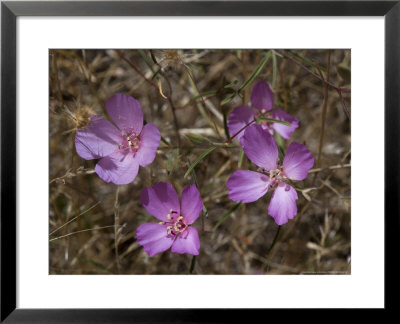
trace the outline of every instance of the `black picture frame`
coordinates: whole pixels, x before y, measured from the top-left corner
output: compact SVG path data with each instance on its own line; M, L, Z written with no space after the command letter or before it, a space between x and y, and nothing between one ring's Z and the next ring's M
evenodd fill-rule
M385 310L392 310L397 306L396 295L399 279L395 266L390 264L398 257L398 243L394 240L399 236L400 220L400 196L399 192L400 178L399 168L400 147L399 142L400 108L400 0L394 1L143 1L115 2L109 1L97 2L67 2L49 1L19 2L5 1L1 3L1 296L1 323L88 323L175 322L179 323L216 322L231 322L236 320L239 312L255 318L263 315L267 310L222 309L212 310L178 309L45 309L16 309L16 215L17 209L16 192L17 188L16 181L16 54L16 19L20 16L384 16L385 24L385 189ZM384 170L371 170L371 175L365 176L373 177ZM370 190L382 190L382 188L373 188L373 182Z

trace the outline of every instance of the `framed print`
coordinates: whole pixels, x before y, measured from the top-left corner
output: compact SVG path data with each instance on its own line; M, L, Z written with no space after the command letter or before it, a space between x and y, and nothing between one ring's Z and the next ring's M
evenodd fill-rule
M398 174L399 156L399 56L400 4L396 1L212 1L34 2L6 1L2 2L1 127L1 320L6 323L33 322L231 322L239 312L249 315L266 313L269 309L328 308L360 308L393 309L394 301L390 296L399 280L390 262L397 253L394 237L399 234Z

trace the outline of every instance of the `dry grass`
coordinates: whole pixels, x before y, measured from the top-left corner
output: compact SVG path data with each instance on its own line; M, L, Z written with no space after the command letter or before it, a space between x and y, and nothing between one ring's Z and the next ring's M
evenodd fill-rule
M237 142L233 148L218 147L195 168L195 175L208 213L196 222L201 241L200 255L196 259L193 274L257 274L350 273L350 120L348 114L350 107L350 93L337 91L320 79L329 75L329 82L338 88L347 85L346 65L350 66L350 50L298 50L291 52L280 50L285 56L276 56L275 79L272 59L270 59L253 82L245 89L243 98L237 97L226 105L219 104L227 95L224 91L224 86L237 80L236 88L249 78L260 62L267 50L215 50L153 51L154 55L162 69L158 76L161 83L152 74L160 68L153 62L148 50L143 51L148 61L136 50L51 50L50 55L50 185L50 274L188 274L192 259L191 255L178 255L168 251L150 258L136 242L135 231L140 224L154 220L140 204L139 195L144 187L160 181L171 182L178 192L194 181L193 176L183 177L190 163L209 147L209 143L194 144L187 138L187 134L201 135L214 142L222 143L227 139L222 117L239 104L248 103L254 81L265 80L271 84L274 79L275 104L300 120L300 126L292 135L291 141L284 141L285 148L293 140L307 145L318 162L308 177L300 186L313 189L300 194L297 203L299 214L281 229L275 245L270 249L278 228L272 217L267 215L268 196L253 203L240 206L213 232L214 225L236 204L228 199L225 182L238 167L240 148ZM141 168L135 182L121 187L104 183L93 171L95 161L85 161L76 154L74 142L76 128L84 126L91 112L105 116L104 102L118 91L128 94L140 101L146 120L155 124L169 144L161 143L155 160L149 167ZM189 104L187 103L200 92L205 93L217 89L217 95ZM254 168L245 156L241 168ZM326 121L322 122L324 108L326 112Z

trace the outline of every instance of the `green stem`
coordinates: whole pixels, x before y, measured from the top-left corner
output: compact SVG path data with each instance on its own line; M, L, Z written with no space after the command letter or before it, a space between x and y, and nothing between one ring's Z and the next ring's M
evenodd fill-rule
M281 226L278 226L278 229L276 233L272 243L270 247L269 248L267 253L269 253L275 245L277 241L281 228Z
M196 261L196 257L194 254L193 256L190 267L189 272L189 274L192 274L195 266Z

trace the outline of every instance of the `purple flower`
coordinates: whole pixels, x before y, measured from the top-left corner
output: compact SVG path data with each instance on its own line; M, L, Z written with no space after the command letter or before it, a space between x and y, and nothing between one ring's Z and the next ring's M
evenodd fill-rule
M309 151L304 145L294 142L291 143L288 148L282 164L278 164L278 149L273 138L269 133L264 131L261 125L251 125L246 130L241 139L241 144L247 157L255 164L259 167L258 172L246 170L239 170L234 172L227 182L230 200L246 203L253 202L265 195L269 188L274 190L268 209L268 214L272 216L278 225L282 225L288 222L289 219L293 219L297 213L296 201L298 198L296 191L292 186L288 184L288 180L302 180L306 178L309 170L314 165L314 159Z
M272 109L274 105L274 95L268 84L262 81L260 81L254 85L251 96L251 100L252 108L245 106L238 106L229 115L227 123L230 134L233 136L256 118L259 117L263 117L285 121L291 124L291 127L283 124L266 121L261 121L260 125L272 135L275 131L281 135L284 139L289 139L291 133L298 127L299 123L294 117L282 110L278 109ZM244 130L235 136L239 139L243 136Z
M195 185L187 186L183 191L180 206L178 196L171 183L155 183L153 187L148 187L143 190L139 199L148 212L161 221L158 223L146 223L139 226L136 231L138 243L143 246L144 250L151 256L167 250L172 246L171 251L180 254L186 253L194 255L199 255L200 242L197 230L191 226L199 216L203 205L199 192Z
M89 124L84 128L78 130L75 140L76 152L85 160L100 159L95 168L95 171L101 179L107 182L112 182L118 185L127 184L133 181L138 173L139 165L143 167L153 162L158 147L160 143L160 133L155 125L148 123L143 127L143 114L139 102L132 97L121 94L115 94L106 103L106 109L108 114L116 126L107 120L99 117L95 115L91 116Z

